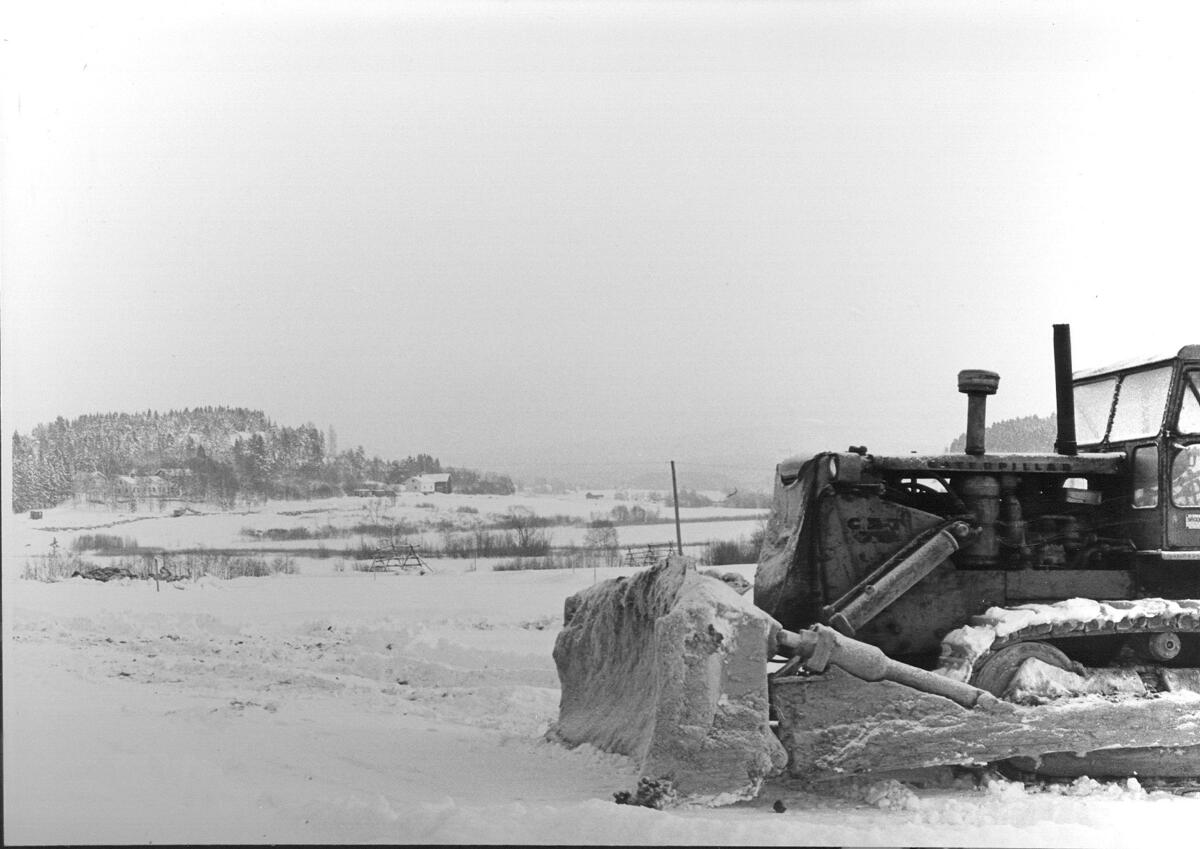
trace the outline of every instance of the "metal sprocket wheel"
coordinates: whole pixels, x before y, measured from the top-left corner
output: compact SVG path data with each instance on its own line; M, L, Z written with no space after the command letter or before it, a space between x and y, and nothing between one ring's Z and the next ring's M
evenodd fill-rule
M1016 672L1025 661L1032 658L1037 659L1049 665L1074 672L1074 665L1062 651L1051 645L1040 642L1019 642L1004 647L986 656L976 667L971 679L971 683L999 698L1003 696Z

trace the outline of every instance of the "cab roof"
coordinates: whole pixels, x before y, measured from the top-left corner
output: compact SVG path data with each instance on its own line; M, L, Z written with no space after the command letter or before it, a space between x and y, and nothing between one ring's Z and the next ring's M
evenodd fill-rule
M1200 344L1184 345L1177 353L1126 360L1098 368L1077 371L1073 373L1073 381L1080 381L1117 372L1129 371L1179 359L1184 360L1200 361Z

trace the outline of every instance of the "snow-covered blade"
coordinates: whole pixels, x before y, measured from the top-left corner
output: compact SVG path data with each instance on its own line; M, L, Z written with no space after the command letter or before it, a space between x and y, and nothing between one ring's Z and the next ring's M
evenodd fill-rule
M779 735L789 753L789 768L794 778L815 782L852 774L871 774L941 765L990 763L1018 756L1036 758L1044 753L1066 751L1085 753L1102 749L1186 745L1194 743L1200 723L1200 696L1191 692L1168 693L1149 698L1126 694L1084 695L1035 706L1002 704L1001 709L965 709L948 700L890 682L865 683L833 667L823 675L774 678L771 701L779 720Z
M698 573L690 559L676 556L631 577L606 581L567 599L565 626L556 641L554 656L562 686L560 715L551 735L570 744L588 743L601 749L635 757L643 777L671 780L681 800L721 804L755 796L764 778L782 771L787 755L769 727L766 660L779 624L721 581Z

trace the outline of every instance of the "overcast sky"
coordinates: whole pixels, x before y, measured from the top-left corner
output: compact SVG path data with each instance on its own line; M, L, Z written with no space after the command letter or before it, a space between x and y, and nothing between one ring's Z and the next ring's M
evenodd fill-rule
M1003 376L990 419L1052 411L1051 323L1071 322L1077 369L1197 343L1198 17L1190 4L1013 2L417 3L43 4L9 12L4 38L2 326L4 427L10 433L62 415L222 404L261 408L280 424L334 425L341 445L391 457L426 451L449 463L531 475L595 465L630 469L765 466L789 453L865 442L873 450L941 450L965 425L965 399L954 391L959 368L991 368Z

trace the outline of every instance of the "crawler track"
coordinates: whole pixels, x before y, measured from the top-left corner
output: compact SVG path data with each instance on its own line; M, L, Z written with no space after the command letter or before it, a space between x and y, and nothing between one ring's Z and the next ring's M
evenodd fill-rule
M1195 664L1200 631L1200 600L1170 600L1153 598L1128 601L1099 602L1077 598L1053 604L1032 604L1011 608L993 608L944 638L940 672L965 681L1003 651L1019 644L1068 646L1067 641L1171 633L1191 642L1175 657L1155 664L1161 673L1167 667ZM1085 775L1095 778L1137 777L1152 780L1181 792L1191 792L1200 786L1200 746L1192 743L1194 736L1185 733L1178 746L1100 749L1088 752L1048 752L1037 758L1024 757L1009 759L1000 763L1002 769L1024 780L1068 780ZM1174 689L1169 676L1164 676L1162 689ZM1176 670L1172 675L1188 675L1190 671Z
M968 680L976 667L989 654L1016 643L1027 642L1173 632L1177 634L1200 635L1200 600L1165 600L1158 597L1137 600L1100 602L1082 599L1073 599L1053 604L1029 604L1011 608L991 608L984 615L973 617L970 623L948 634L943 640L940 673L959 680Z

